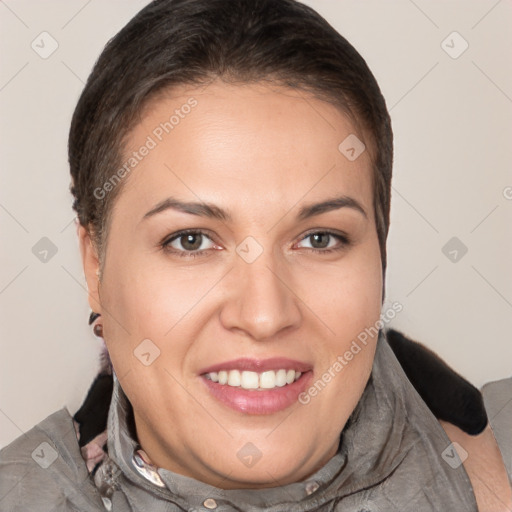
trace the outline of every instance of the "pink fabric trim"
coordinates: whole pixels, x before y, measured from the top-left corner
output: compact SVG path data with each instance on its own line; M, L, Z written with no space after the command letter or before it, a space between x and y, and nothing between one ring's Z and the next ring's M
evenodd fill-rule
M82 457L86 463L87 468L89 473L91 473L95 466L100 462L104 460L106 453L103 448L107 440L107 430L105 430L80 449ZM78 442L80 439L79 424L73 419Z

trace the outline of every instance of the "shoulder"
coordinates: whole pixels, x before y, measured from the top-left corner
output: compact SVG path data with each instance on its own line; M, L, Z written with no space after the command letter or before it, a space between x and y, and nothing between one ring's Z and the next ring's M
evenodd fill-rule
M490 382L484 385L481 390L488 417L495 437L503 456L509 477L512 481L512 377Z
M69 494L76 494L75 489L81 486L85 491L88 474L84 461L81 456L73 420L67 409L63 408L55 412L0 450L0 496L1 510L6 512L23 509L53 510L57 505L67 503Z
M483 432L475 436L466 433L449 422L439 421L457 450L472 484L479 512L504 512L512 510L512 489L511 484L512 478L510 466L512 462L512 378L488 383L481 389L489 421Z

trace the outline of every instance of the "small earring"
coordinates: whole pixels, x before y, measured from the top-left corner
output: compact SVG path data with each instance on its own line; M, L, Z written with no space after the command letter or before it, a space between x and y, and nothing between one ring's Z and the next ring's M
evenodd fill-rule
M101 323L96 323L93 328L93 330L94 334L98 337L103 337L103 327ZM101 315L101 314L93 312L91 312L89 319L89 325L93 324Z
M94 335L100 338L104 337L103 336L103 328L102 324L98 323L96 323L93 329Z

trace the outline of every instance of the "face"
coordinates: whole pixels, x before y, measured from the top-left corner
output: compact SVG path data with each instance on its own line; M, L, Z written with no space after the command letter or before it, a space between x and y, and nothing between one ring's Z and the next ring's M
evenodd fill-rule
M82 227L80 237L91 307L102 314L104 337L118 378L133 407L138 440L154 464L224 489L272 487L305 480L337 452L340 432L361 396L370 373L377 340L372 337L350 360L344 356L360 333L380 319L382 278L380 254L372 204L372 180L368 150L351 160L337 148L351 133L364 140L340 110L303 92L261 85L228 85L216 82L205 88L180 87L153 101L129 136L124 162L129 165L112 213L101 283L96 274L98 259Z

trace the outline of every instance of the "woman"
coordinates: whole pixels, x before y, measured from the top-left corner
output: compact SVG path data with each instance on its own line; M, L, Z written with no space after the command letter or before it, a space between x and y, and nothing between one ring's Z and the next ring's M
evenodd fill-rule
M497 501L505 507L512 505L509 477L499 450L510 450L510 436L497 446L489 426L465 461L472 438L446 424L447 433L415 391L388 345L382 323L392 162L392 134L389 116L377 83L359 53L314 11L295 1L164 0L150 3L107 45L88 80L73 117L69 141L69 157L80 247L92 310L97 312L113 369L113 394L108 416L108 461L92 479L78 447L79 436L69 413L63 408L2 451L4 507L37 510L308 510L489 510ZM470 461L483 460L489 472L480 472ZM496 429L503 429L507 415L497 416ZM507 394L511 382L502 382Z

